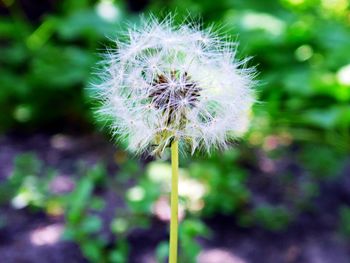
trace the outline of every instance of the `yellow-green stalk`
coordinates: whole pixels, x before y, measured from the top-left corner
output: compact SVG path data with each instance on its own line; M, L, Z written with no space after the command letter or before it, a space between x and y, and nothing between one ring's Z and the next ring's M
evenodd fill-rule
M171 212L170 233L170 242L169 259L169 263L177 263L178 240L178 141L174 140L171 145L171 160L172 168L171 191Z

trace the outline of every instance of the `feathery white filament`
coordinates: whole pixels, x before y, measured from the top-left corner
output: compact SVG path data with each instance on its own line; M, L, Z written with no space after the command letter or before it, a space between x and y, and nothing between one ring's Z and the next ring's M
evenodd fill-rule
M101 73L103 82L99 85L95 85L98 98L102 103L98 112L112 120L112 133L127 139L131 150L141 152L153 148L152 153L160 154L174 138L185 144L190 146L193 153L196 148L203 147L208 150L212 148L224 146L230 137L239 137L242 125L248 123L250 110L254 100L254 95L251 89L252 83L252 70L244 68L244 62L235 60L235 43L223 40L212 32L200 30L196 25L191 27L186 25L174 26L170 18L160 22L155 19L151 19L138 29L129 30L126 37L127 41L116 41L117 49L110 51L106 57L104 69Z

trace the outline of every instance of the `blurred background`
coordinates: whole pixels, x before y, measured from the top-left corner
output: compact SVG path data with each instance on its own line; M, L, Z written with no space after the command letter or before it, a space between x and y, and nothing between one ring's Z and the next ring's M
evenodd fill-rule
M348 0L165 0L46 0L0 0L0 260L5 263L78 263L82 262L115 263L143 263L166 262L169 212L168 198L171 169L167 160L157 160L147 157L137 158L124 151L126 145L116 145L93 117L91 108L94 104L85 89L93 79L93 72L101 52L114 44L107 39L116 38L128 23L139 23L139 14L152 12L156 17L164 17L169 11L177 13L176 20L179 24L188 15L201 18L204 28L213 25L240 42L238 57L252 57L248 65L256 67L259 73L257 91L260 103L255 107L251 126L245 138L229 150L206 156L187 156L181 159L180 195L181 199L180 263L309 263L350 263L350 4Z

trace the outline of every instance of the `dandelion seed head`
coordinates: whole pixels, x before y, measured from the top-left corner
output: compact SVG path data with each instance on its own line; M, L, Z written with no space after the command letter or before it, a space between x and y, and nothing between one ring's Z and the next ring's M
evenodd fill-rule
M242 133L242 125L249 123L251 105L254 103L254 94L252 90L254 71L246 67L246 61L240 61L235 58L236 44L222 38L209 30L202 30L196 25L184 25L175 26L170 17L160 22L154 18L143 22L142 26L129 30L124 37L125 41L116 41L117 49L108 52L103 63L103 68L98 74L101 78L101 84L94 85L96 97L101 103L98 113L109 118L111 122L111 129L113 134L128 141L130 150L140 153L148 150L152 154L161 154L168 145L175 139L179 140L181 144L189 146L192 152L201 147L209 151L214 148L224 147L230 139L239 137Z

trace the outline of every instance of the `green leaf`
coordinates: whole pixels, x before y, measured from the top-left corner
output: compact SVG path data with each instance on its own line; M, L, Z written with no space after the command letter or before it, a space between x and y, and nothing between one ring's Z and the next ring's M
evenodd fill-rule
M95 233L101 230L102 226L102 220L98 216L94 216L90 215L83 219L80 226L81 230L82 231L86 233Z
M166 241L162 241L164 242L161 242L157 245L155 255L156 253L156 257L157 263L163 263L167 260L169 253L169 243Z
M83 218L86 211L93 188L93 181L88 177L86 177L79 181L75 191L74 191L72 195L71 202L69 203L68 218L69 221L74 224L79 222Z

